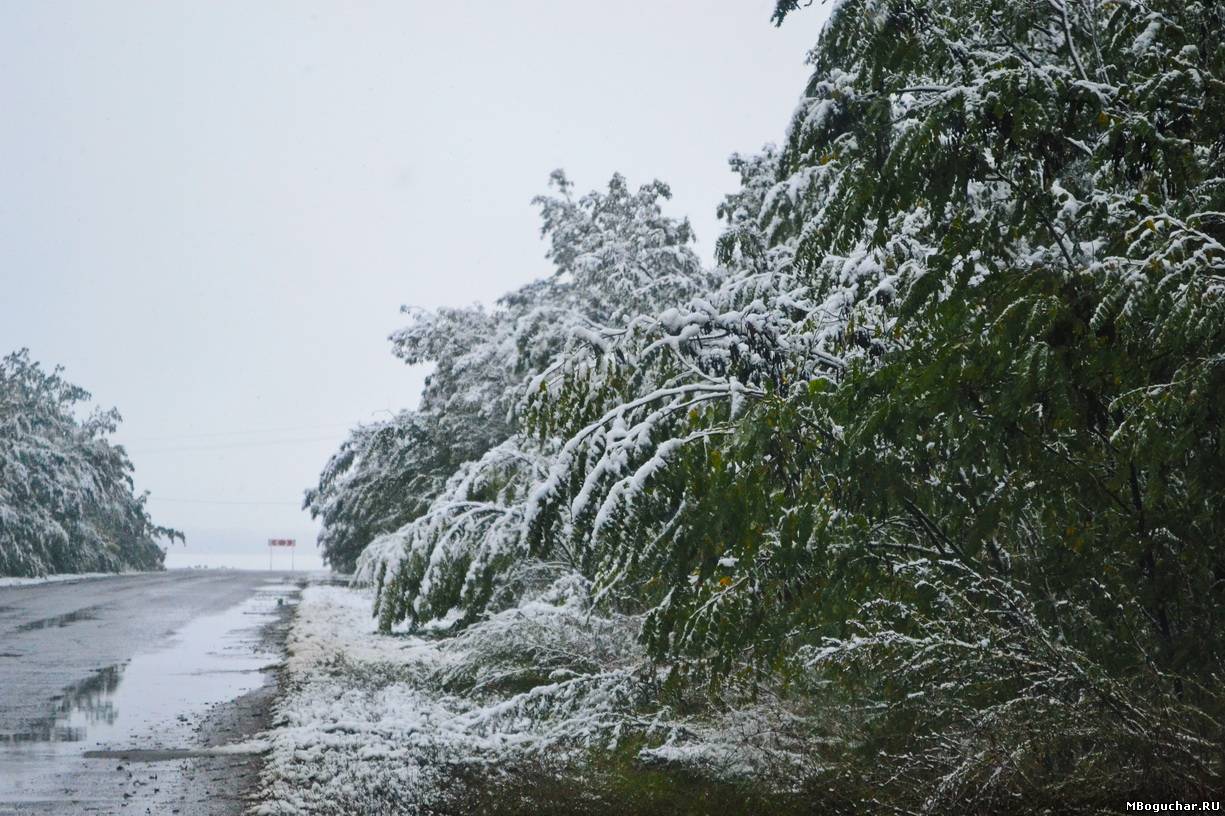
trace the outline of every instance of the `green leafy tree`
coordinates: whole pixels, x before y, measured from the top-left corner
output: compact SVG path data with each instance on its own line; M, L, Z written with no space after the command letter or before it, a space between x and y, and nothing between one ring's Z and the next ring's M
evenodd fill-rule
M906 812L996 812L1024 807L1094 811L1126 798L1203 795L1222 788L1225 538L1225 179L1220 122L1225 120L1225 11L1205 2L849 0L836 6L811 57L813 73L782 148L732 160L743 184L719 209L727 228L701 292L677 287L574 330L515 402L516 434L458 473L422 519L367 550L367 577L380 581L382 623L475 622L498 602L498 586L541 564L589 580L595 609L640 617L646 650L667 672L660 700L754 701L767 692L804 711L813 789L853 810L875 803ZM602 269L570 261L569 244L620 232L601 227L595 202L586 221L553 232L559 270ZM668 273L668 253L631 252L627 269ZM615 309L632 289L612 287L591 296ZM780 2L779 23L800 4Z
M1196 794L1220 786L1221 696L1214 683L1222 665L1223 381L1223 224L1221 8L1203 3L976 3L863 0L837 6L813 55L814 73L767 192L729 205L721 259L735 270L713 302L659 317L653 338L621 356L635 367L665 345L675 356L664 388L623 394L589 424L577 384L558 390L545 429L572 435L529 516L536 552L586 546L597 590L612 602L646 604L645 641L682 678L790 678L854 724L825 742L844 747L822 761L908 810L1005 806L1023 792L1053 806L1101 806L1125 778L1136 792ZM770 274L793 281L759 319L735 299L742 284Z

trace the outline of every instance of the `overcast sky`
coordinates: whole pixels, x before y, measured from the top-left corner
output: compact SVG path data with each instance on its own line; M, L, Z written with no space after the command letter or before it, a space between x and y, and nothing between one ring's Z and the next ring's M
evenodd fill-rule
M530 198L545 191L549 171L562 166L581 190L602 185L618 170L636 184L658 177L672 184L674 213L691 217L705 258L717 234L714 206L735 185L725 158L781 138L807 75L803 60L826 14L820 7L795 15L779 30L768 22L774 0L669 0L462 2L83 2L0 0L0 354L26 345L38 361L66 366L67 377L125 416L118 440L127 445L157 521L185 530L189 544L171 563L200 552L245 552L263 559L267 537L296 536L314 552L315 524L299 509L301 496L351 424L415 404L424 373L395 361L385 337L401 324L400 304L431 306L485 301L549 271Z

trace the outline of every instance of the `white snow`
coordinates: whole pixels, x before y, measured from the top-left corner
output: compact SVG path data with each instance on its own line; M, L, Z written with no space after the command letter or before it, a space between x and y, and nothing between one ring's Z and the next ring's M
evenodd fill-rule
M559 665L546 682L515 694L496 691L516 669L498 650L550 648L584 661L583 648L600 647L608 635L577 624L581 609L544 599L493 617L457 637L439 638L377 634L372 613L372 599L368 591L329 586L312 586L305 589L288 643L287 690L277 707L278 726L262 739L271 747L261 785L264 801L255 811L260 814L355 812L376 807L374 797L391 793L408 812L443 795L447 776L458 766L481 766L529 755L559 757L568 749L605 736L613 729L622 691L630 682L630 671L616 665L583 674ZM465 695L448 690L463 687L469 689Z
M28 586L50 583L55 583L110 578L122 575L130 575L151 574L146 572L133 571L131 572L109 573L100 572L56 574L37 577L0 577L0 588Z
M641 622L638 617L599 617L588 612L586 583L566 574L519 605L489 616L454 636L378 634L369 590L314 585L304 590L288 641L285 692L276 707L276 728L243 747L268 748L257 815L375 812L393 801L397 812L425 812L456 793L457 768L493 774L527 761L561 768L570 760L581 761L591 749L609 749L631 733L648 739L638 755L640 762L679 765L721 777L750 776L765 762L795 766L798 747L786 710L767 704L682 720L666 709L643 711L641 685L652 676L634 634Z

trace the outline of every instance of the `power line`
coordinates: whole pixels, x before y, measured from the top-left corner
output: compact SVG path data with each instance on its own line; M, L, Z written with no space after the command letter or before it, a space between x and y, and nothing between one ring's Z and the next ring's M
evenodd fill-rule
M172 452L203 451L274 446L326 441L339 442L339 438L333 435L322 437L309 437L289 439L241 442L202 446L180 446L165 448L131 450L127 452L132 455L141 455Z
M177 503L200 504L231 505L272 505L301 507L300 503L296 502L274 501L220 500L163 497L150 495L147 500Z
M294 431L300 431L352 427L353 423L328 423L330 424L279 427L213 432L206 432L159 436L150 436L128 437L129 441L173 441L183 439L198 439L266 433L280 433Z

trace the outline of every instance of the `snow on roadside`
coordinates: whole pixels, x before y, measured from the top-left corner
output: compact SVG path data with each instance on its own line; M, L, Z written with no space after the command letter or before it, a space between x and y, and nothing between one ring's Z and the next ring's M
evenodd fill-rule
M377 636L368 594L335 586L310 586L303 591L287 644L288 657L282 698L276 704L274 729L265 738L270 747L261 779L261 802L253 810L258 814L344 813L372 809L377 803L361 799L371 791L388 790L411 801L428 782L428 774L407 754L406 747L431 707L401 677L411 672L412 658L401 639Z
M644 657L635 637L640 619L590 615L585 586L567 578L455 634L391 635L377 633L371 591L315 584L304 589L287 642L288 655L281 696L275 708L274 729L258 738L268 749L253 815L294 816L389 812L425 815L463 795L463 779L488 778L531 764L559 769L595 750L615 750L620 740L635 735L648 741L637 754L643 763L682 766L724 779L756 775L764 758L783 759L794 747L778 737L781 710L750 707L708 719L679 721L644 696Z
M6 577L0 576L0 588L13 587L20 587L43 584L68 582L133 575L152 574L148 572L133 571L116 573L107 572L55 574L37 577Z
M555 764L594 744L609 744L633 709L634 671L641 663L631 623L587 623L586 612L563 593L544 596L490 617L455 636L384 635L376 632L370 592L334 586L311 586L304 590L287 644L289 654L282 696L275 709L275 727L264 737L270 745L253 814L264 816L366 812L428 813L431 807L460 792L457 770L491 772L522 759Z

